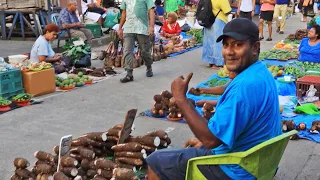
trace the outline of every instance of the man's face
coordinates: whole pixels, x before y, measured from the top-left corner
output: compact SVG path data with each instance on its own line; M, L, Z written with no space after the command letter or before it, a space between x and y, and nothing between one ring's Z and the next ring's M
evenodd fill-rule
M77 9L77 4L76 3L73 3L69 4L69 9L73 12L75 12Z
M259 46L260 48L260 43L258 42L251 46L249 40L241 41L236 40L230 37L226 37L223 41L223 43L222 54L224 58L225 64L228 70L234 72L238 74L255 62L255 58L258 54Z

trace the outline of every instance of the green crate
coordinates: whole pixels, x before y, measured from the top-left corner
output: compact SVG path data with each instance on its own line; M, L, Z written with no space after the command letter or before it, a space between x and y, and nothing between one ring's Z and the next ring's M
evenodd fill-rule
M21 71L19 70L8 70L10 71L0 72L0 95L7 93L15 92L16 91L23 89Z
M23 94L24 93L24 89L22 89L12 92L1 94L0 95L2 97L6 99L11 99L15 96L19 94Z
M89 29L92 33L94 37L94 38L98 38L102 36L102 34L101 25L97 24L86 24L86 29Z

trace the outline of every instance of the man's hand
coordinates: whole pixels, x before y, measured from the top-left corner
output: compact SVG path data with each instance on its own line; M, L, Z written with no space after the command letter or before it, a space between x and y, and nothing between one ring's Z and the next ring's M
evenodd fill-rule
M119 28L117 32L120 39L123 39L123 29L121 28Z
M237 16L240 16L240 9L238 8L237 12Z
M77 26L75 27L82 28L85 26L80 22L77 22L75 25Z
M188 85L193 75L193 73L189 73L185 80L183 76L181 76L179 77L172 82L171 87L171 91L173 95L176 100L180 100L186 98L186 93L188 89Z
M254 9L251 13L251 16L254 17L255 13Z
M196 106L200 107L204 107L203 106L206 102L207 104L207 100L200 100L196 102Z
M200 143L202 142L200 141L196 138L191 138L189 139L188 140L188 141L184 143L183 147L185 148L190 147L199 148L204 144Z
M149 26L148 30L148 34L151 36L154 35L154 27L150 26Z

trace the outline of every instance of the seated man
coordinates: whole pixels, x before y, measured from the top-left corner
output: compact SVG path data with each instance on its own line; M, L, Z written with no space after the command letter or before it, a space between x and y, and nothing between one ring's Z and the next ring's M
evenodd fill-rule
M222 52L226 66L229 71L237 73L237 75L226 88L219 100L214 116L208 121L201 116L188 101L186 97L186 93L192 74L191 72L186 78L180 77L174 80L171 86L172 93L190 128L200 142L193 144L203 144L202 148L167 149L154 152L146 160L149 166L148 175L148 180L165 179L169 179L180 180L185 179L187 164L188 160L195 157L236 152L242 152L270 139L281 134L280 118L278 96L276 86L273 78L264 64L258 60L260 45L258 28L252 21L242 18L238 18L229 22L223 29L223 34L217 40L218 42L222 40L223 44ZM255 177L237 165L216 165L211 166L199 166L200 171L205 175L207 179L255 179Z
M71 37L77 37L82 38L84 41L88 40L86 41L90 44L92 43L93 35L91 31L85 28L84 24L82 24L76 14L77 6L77 1L75 0L68 0L68 7L63 9L60 13L58 18L60 29L65 29L69 30ZM63 35L67 35L67 32L65 31L64 30Z

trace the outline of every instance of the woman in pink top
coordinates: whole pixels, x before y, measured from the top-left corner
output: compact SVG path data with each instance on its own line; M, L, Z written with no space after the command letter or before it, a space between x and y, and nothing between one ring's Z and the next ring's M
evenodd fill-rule
M267 21L268 27L268 31L269 37L265 40L268 41L272 41L271 34L272 36L272 23L274 10L275 0L261 0L261 4L262 4L260 11L260 15L259 32L260 40L264 39L263 34L263 30L264 22Z

